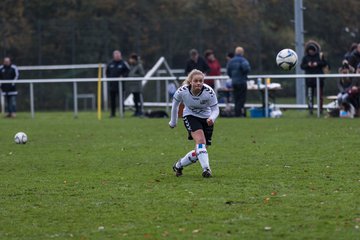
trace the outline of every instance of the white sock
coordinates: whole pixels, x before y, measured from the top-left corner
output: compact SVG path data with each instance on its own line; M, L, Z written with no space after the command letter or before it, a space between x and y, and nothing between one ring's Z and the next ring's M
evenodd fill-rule
M204 171L208 169L210 170L209 162L208 153L206 149L206 145L204 144L197 144L196 146L196 150L197 158L198 158L201 165Z
M198 160L196 152L193 150L189 152L184 156L184 157L177 162L176 167L178 168L185 167L194 163Z

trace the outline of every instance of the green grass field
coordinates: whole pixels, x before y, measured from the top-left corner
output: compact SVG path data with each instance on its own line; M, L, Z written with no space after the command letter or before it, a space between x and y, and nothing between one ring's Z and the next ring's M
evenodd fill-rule
M178 128L172 130L167 126L169 119L140 119L134 118L97 120L94 113L80 113L79 119L73 119L70 113L38 113L35 119L30 119L29 113L20 114L17 119L0 119L0 189L0 239L360 239L360 170L359 153L360 119L318 119L309 116L304 112L286 112L282 119L218 119L215 128L212 147L208 149L214 178L202 179L200 164L184 169L184 176L176 178L172 171L172 164L192 148L194 144L187 140L185 129L180 122ZM12 138L18 130L28 133L29 141L26 145L16 145Z

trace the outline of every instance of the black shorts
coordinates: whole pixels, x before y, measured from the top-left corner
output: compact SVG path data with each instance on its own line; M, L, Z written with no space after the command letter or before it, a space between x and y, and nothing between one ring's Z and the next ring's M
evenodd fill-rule
M201 129L205 132L204 133L206 140L206 145L211 145L212 136L214 127L212 124L212 126L208 126L206 119L197 117L190 115L188 115L183 117L184 125L188 132L188 140L193 140L192 135L191 137L191 132L194 132L200 129Z

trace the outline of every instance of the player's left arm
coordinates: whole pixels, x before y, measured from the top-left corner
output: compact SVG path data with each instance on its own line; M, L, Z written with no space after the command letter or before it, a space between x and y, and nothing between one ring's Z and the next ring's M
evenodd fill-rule
M219 115L219 109L218 104L215 105L210 107L211 109L211 114L207 120L207 124L210 126L212 126Z
M210 98L210 105L211 113L208 119L207 118L207 123L209 126L213 125L216 119L219 115L219 108L217 98L215 94L216 93L213 93Z

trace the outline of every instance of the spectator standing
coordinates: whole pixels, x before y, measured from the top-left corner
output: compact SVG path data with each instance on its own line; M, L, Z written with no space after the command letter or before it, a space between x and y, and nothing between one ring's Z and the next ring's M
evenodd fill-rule
M2 85L0 81L2 92L5 97L7 109L7 113L6 117L13 118L17 117L16 116L16 97L18 93L16 87L15 82L18 78L19 77L19 73L18 69L16 65L12 64L11 60L8 56L3 59L3 64L0 68L0 80L14 80L14 82L12 83L3 83Z
M241 47L237 47L235 50L235 56L228 62L227 69L227 73L232 80L233 96L235 107L235 117L246 117L245 102L246 102L247 88L248 74L251 69L250 63L248 61L244 56L244 49Z
M208 74L210 70L209 66L208 65L205 60L201 57L199 55L198 51L195 49L191 49L189 53L190 55L190 59L187 61L185 69L185 75L188 75L192 70L196 69L201 71L205 74Z
M358 43L356 49L353 50L350 57L349 58L349 63L352 67L356 69L358 65L360 62L360 43Z
M143 106L142 85L142 81L130 81L126 82L125 87L126 91L133 94L133 98L135 107L135 111L133 116L142 116L143 114ZM128 76L131 77L142 77L146 74L145 73L142 63L139 56L135 53L130 54L129 63L130 70Z
M328 66L328 64L325 59L324 55L321 51L321 46L316 42L310 39L305 45L305 54L302 60L301 65L301 69L305 70L305 74L324 74L324 68ZM316 87L316 78L306 78L306 85L308 100L308 108L311 115L313 114L314 98L315 91ZM324 80L322 77L320 80L320 104L321 113L322 112L323 100L323 96Z
M113 59L107 66L106 73L106 77L110 78L114 78L127 77L130 70L128 63L122 59L122 55L120 51L116 49L113 53ZM109 85L110 95L110 100L111 110L110 117L115 117L116 107L116 99L118 95L119 97L119 82L117 81L110 81ZM123 91L125 90L123 87Z
M220 76L221 74L221 66L219 62L216 58L213 51L213 50L209 50L211 49L205 51L205 58L210 70L209 69L208 76ZM206 79L204 83L208 85L213 89L215 89L215 80L213 79Z

